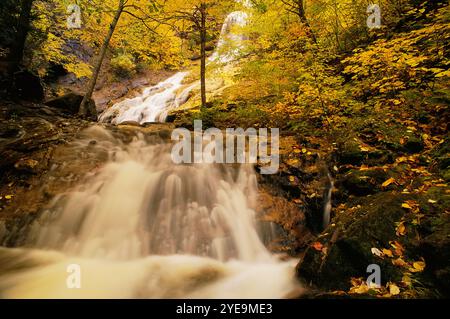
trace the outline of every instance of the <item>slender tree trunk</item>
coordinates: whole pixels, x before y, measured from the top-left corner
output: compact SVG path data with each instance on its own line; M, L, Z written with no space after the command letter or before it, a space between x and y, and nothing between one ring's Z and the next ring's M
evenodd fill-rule
M79 115L84 116L88 115L88 104L92 97L101 68L102 64L108 48L109 44L124 8L125 0L119 0L119 5L109 29L108 33L104 41L100 51L98 59L95 65L93 75L88 84L87 91L81 103L79 110Z
M11 63L9 69L9 73L12 74L18 70L20 65L23 61L24 52L26 39L28 34L30 30L31 17L31 13L32 5L34 0L21 0L20 3L20 16L19 16L17 32L13 46L11 47L10 58Z
M295 5L297 9L297 11L296 13L300 19L301 22L307 27L309 35L315 44L316 42L317 44L317 39L312 29L306 16L306 12L304 2L304 0L295 0Z
M206 95L206 39L206 4L202 3L200 7L201 21L200 29L201 51L201 96L202 108L206 107L207 100Z

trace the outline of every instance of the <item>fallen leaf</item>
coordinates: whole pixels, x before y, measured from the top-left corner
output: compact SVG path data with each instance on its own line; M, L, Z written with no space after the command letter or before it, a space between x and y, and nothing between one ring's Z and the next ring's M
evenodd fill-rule
M7 200L11 200L14 195L6 195L5 198Z
M383 249L382 252L383 254L389 257L393 257L393 255L392 251L387 249Z
M414 262L413 264L413 267L409 269L410 271L415 272L421 272L425 269L426 265L426 263L422 261L418 262Z
M394 254L398 256L403 256L405 250L404 248L399 242L395 241L391 241L390 244L393 249L394 247Z
M382 257L383 255L382 251L381 251L377 248L372 248L371 250L372 254L378 256L378 257Z
M366 147L360 146L360 150L363 152L369 152L370 150L370 149Z
M322 251L323 247L323 246L320 242L316 242L312 244L312 246L315 250L320 251Z
M395 266L402 267L408 266L408 262L407 264L403 259L399 257L399 258L392 260L392 264Z
M400 222L397 227L396 230L396 235L398 236L402 236L406 235L406 228L404 224L404 222Z
M403 203L402 206L402 208L408 209L412 209L412 208L409 204L405 203Z
M392 283L390 284L389 285L389 293L394 296L400 294L400 289L396 284Z
M393 178L389 178L389 179L385 181L382 185L382 187L386 187L390 185L395 182L395 179Z
M410 277L408 275L404 275L402 278L402 283L407 286L409 286L407 287L411 286L412 282Z

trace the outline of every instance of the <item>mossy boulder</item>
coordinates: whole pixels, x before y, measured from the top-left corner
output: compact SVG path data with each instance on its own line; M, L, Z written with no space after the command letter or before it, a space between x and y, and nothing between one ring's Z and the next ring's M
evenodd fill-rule
M57 109L67 114L71 115L78 114L80 105L84 97L81 95L74 93L70 93L48 101L44 104ZM95 103L91 98L87 105L88 117L93 120L97 120L97 112Z
M380 165L393 162L393 155L389 151L372 147L368 148L363 147L361 143L354 139L348 138L347 137L338 139L336 149L334 153L334 157L337 163L341 165L353 165L358 166L363 164L372 165Z
M337 189L350 195L362 196L366 195L373 194L382 190L382 183L389 178L389 174L384 170L380 168L375 169L367 170L364 171L358 170L350 170L339 179L337 185Z
M414 275L417 281L427 294L433 295L436 291L439 295L448 296L450 289L449 279L450 271L450 215L445 210L448 205L448 200L443 200L442 188L437 193L429 192L422 194L399 194L395 192L379 193L369 197L357 197L350 203L349 207L339 210L332 223L317 240L324 249L317 249L317 245L311 245L306 251L304 256L297 267L297 274L305 282L326 291L342 290L349 291L351 277L368 278L367 267L372 264L380 265L382 283L395 282L400 282L404 273L408 271L408 266L404 267L394 265L393 260L399 256L394 254L392 258L385 256L380 257L372 252L372 248L392 250L392 242L398 242L404 249L402 259L412 261L424 260L426 264L425 270ZM401 206L407 201L414 201L420 208L420 213L414 213ZM405 234L398 234L397 227L400 221L405 223L407 230ZM432 198L441 198L436 203ZM418 214L422 215L418 220Z

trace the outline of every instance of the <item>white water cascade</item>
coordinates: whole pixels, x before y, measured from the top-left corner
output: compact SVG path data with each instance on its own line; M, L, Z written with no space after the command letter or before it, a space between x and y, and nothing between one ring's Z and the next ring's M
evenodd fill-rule
M128 122L132 122L141 124L159 122L165 122L169 111L177 108L187 102L193 89L199 85L199 83L183 83L189 72L178 72L178 73L152 87L145 88L140 96L133 98L124 100L114 105L103 112L99 119L100 122L111 123L116 125ZM245 26L248 19L248 14L243 11L235 11L228 15L224 22L218 44L216 49L209 59L210 62L217 62L223 64L229 63L238 57L242 47L243 36L234 34L233 29L234 26Z
M27 248L15 249L0 248L0 297L5 298L283 298L294 292L298 294L301 288L295 277L295 260L282 260L267 250L262 238L270 238L270 226L260 221L256 206L258 193L256 177L252 166L242 165L238 168L224 165L175 165L170 158L171 144L149 142L144 134L139 133L129 142L124 141L102 126L93 126L85 131L83 137L71 144L73 154L82 154L87 150L92 153L108 155L106 162L91 172L69 192L56 196L49 207L30 228ZM190 85L183 89L183 80L188 73L181 72L153 87L145 89L141 96L116 104L102 115L101 121L117 124L129 121L142 123L164 121L168 110L185 102ZM245 23L246 16L240 13L232 13L224 26L223 33L229 32L231 25ZM78 289L71 289L68 270L75 266L80 272ZM215 58L222 57L226 60L231 55L220 55L220 44Z
M0 297L7 298L280 298L300 289L294 275L295 261L282 261L265 248L262 237L270 238L270 228L259 222L256 210L257 188L256 177L252 167L244 165L239 168L204 164L174 165L170 158L171 144L160 143L152 144L140 133L129 143L125 143L100 126L94 126L84 132L85 137L73 144L73 152L81 152L89 147L91 152L109 154L109 160L95 172L91 172L71 192L56 196L50 206L32 226L29 232L29 247L25 249L0 249ZM67 282L69 265L77 265L81 272L81 289L68 289ZM89 145L94 138L96 145Z

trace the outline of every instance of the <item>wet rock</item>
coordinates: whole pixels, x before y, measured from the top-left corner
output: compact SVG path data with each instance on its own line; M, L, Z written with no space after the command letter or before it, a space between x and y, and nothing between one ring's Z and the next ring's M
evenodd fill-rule
M341 191L343 191L350 195L362 196L366 195L373 194L382 190L381 187L382 183L388 179L389 175L382 169L373 169L371 170L362 171L358 170L352 170L348 172L338 181L336 187Z
M334 153L334 155L336 162L342 165L353 165L358 166L363 164L374 165L380 165L388 163L393 163L394 159L392 153L386 150L379 149L372 147L364 147L359 143L353 139L341 138L337 143L337 147Z
M130 126L139 127L142 125L138 122L134 121L125 121L121 123L120 123L119 127Z
M369 198L363 198L365 204L358 209L340 213L319 240L323 246L327 248L326 254L311 247L306 251L305 255L297 267L297 272L300 277L313 284L325 289L334 290L349 290L351 277L367 277L366 268L372 264L379 264L383 271L382 278L383 282L399 280L401 273L389 260L384 260L372 254L371 247L389 247L389 241L396 239L395 223L399 221L404 214L401 204L407 198L393 194L379 194Z
M443 295L450 296L450 267L449 263L450 257L450 214L442 214L442 216L432 222L436 225L434 231L434 232L424 238L419 244L418 253L423 256L427 262L428 268L427 266L425 275L428 275L433 282L438 286Z
M294 255L313 237L306 224L306 217L304 212L299 205L290 201L279 194L276 194L276 190L267 185L262 185L259 190L259 194L256 209L262 216L262 220L266 221L278 226L280 231L276 232L277 238L272 238L272 242L265 242L271 249L279 252L288 253Z
M419 137L415 136L408 136L407 140L405 142L404 147L406 151L413 154L421 152L424 148L424 144L423 140Z
M28 101L39 102L43 100L45 95L44 94L44 89L42 84L40 78L34 75L27 71L20 71L15 74L13 80L13 90L15 95L21 99Z
M429 198L442 198L444 191L440 189L421 194L399 194L395 192L381 193L368 197L357 198L346 207L337 211L332 223L317 240L326 250L317 250L311 244L297 267L297 274L307 282L319 288L331 291L338 290L347 290L351 287L350 280L353 276L367 278L367 266L374 264L380 265L382 272L382 283L393 282L400 282L404 273L408 271L408 267L394 266L393 260L400 256L403 260L411 262L424 259L426 266L424 272L414 273L415 279L419 281L424 289L421 293L431 296L437 291L444 296L448 296L450 291L449 277L450 271L449 261L450 257L450 215L445 211L448 206L448 199L430 203ZM409 200L414 201L420 207L421 221L417 224L417 213L411 212L402 208L402 204ZM389 249L395 253L392 258L385 256L381 258L372 253L372 248ZM400 255L392 249L391 243L397 241L405 249ZM397 234L397 226L399 221L403 221L407 231L402 235Z
M29 173L37 173L37 169L39 164L39 162L33 159L26 158L28 159L22 159L15 163L14 167L18 170L21 171Z
M74 115L78 114L80 105L83 99L83 96L75 93L70 93L63 96L47 101L46 105L63 111L68 114ZM97 113L95 103L92 99L88 103L88 117L95 119L97 118Z

